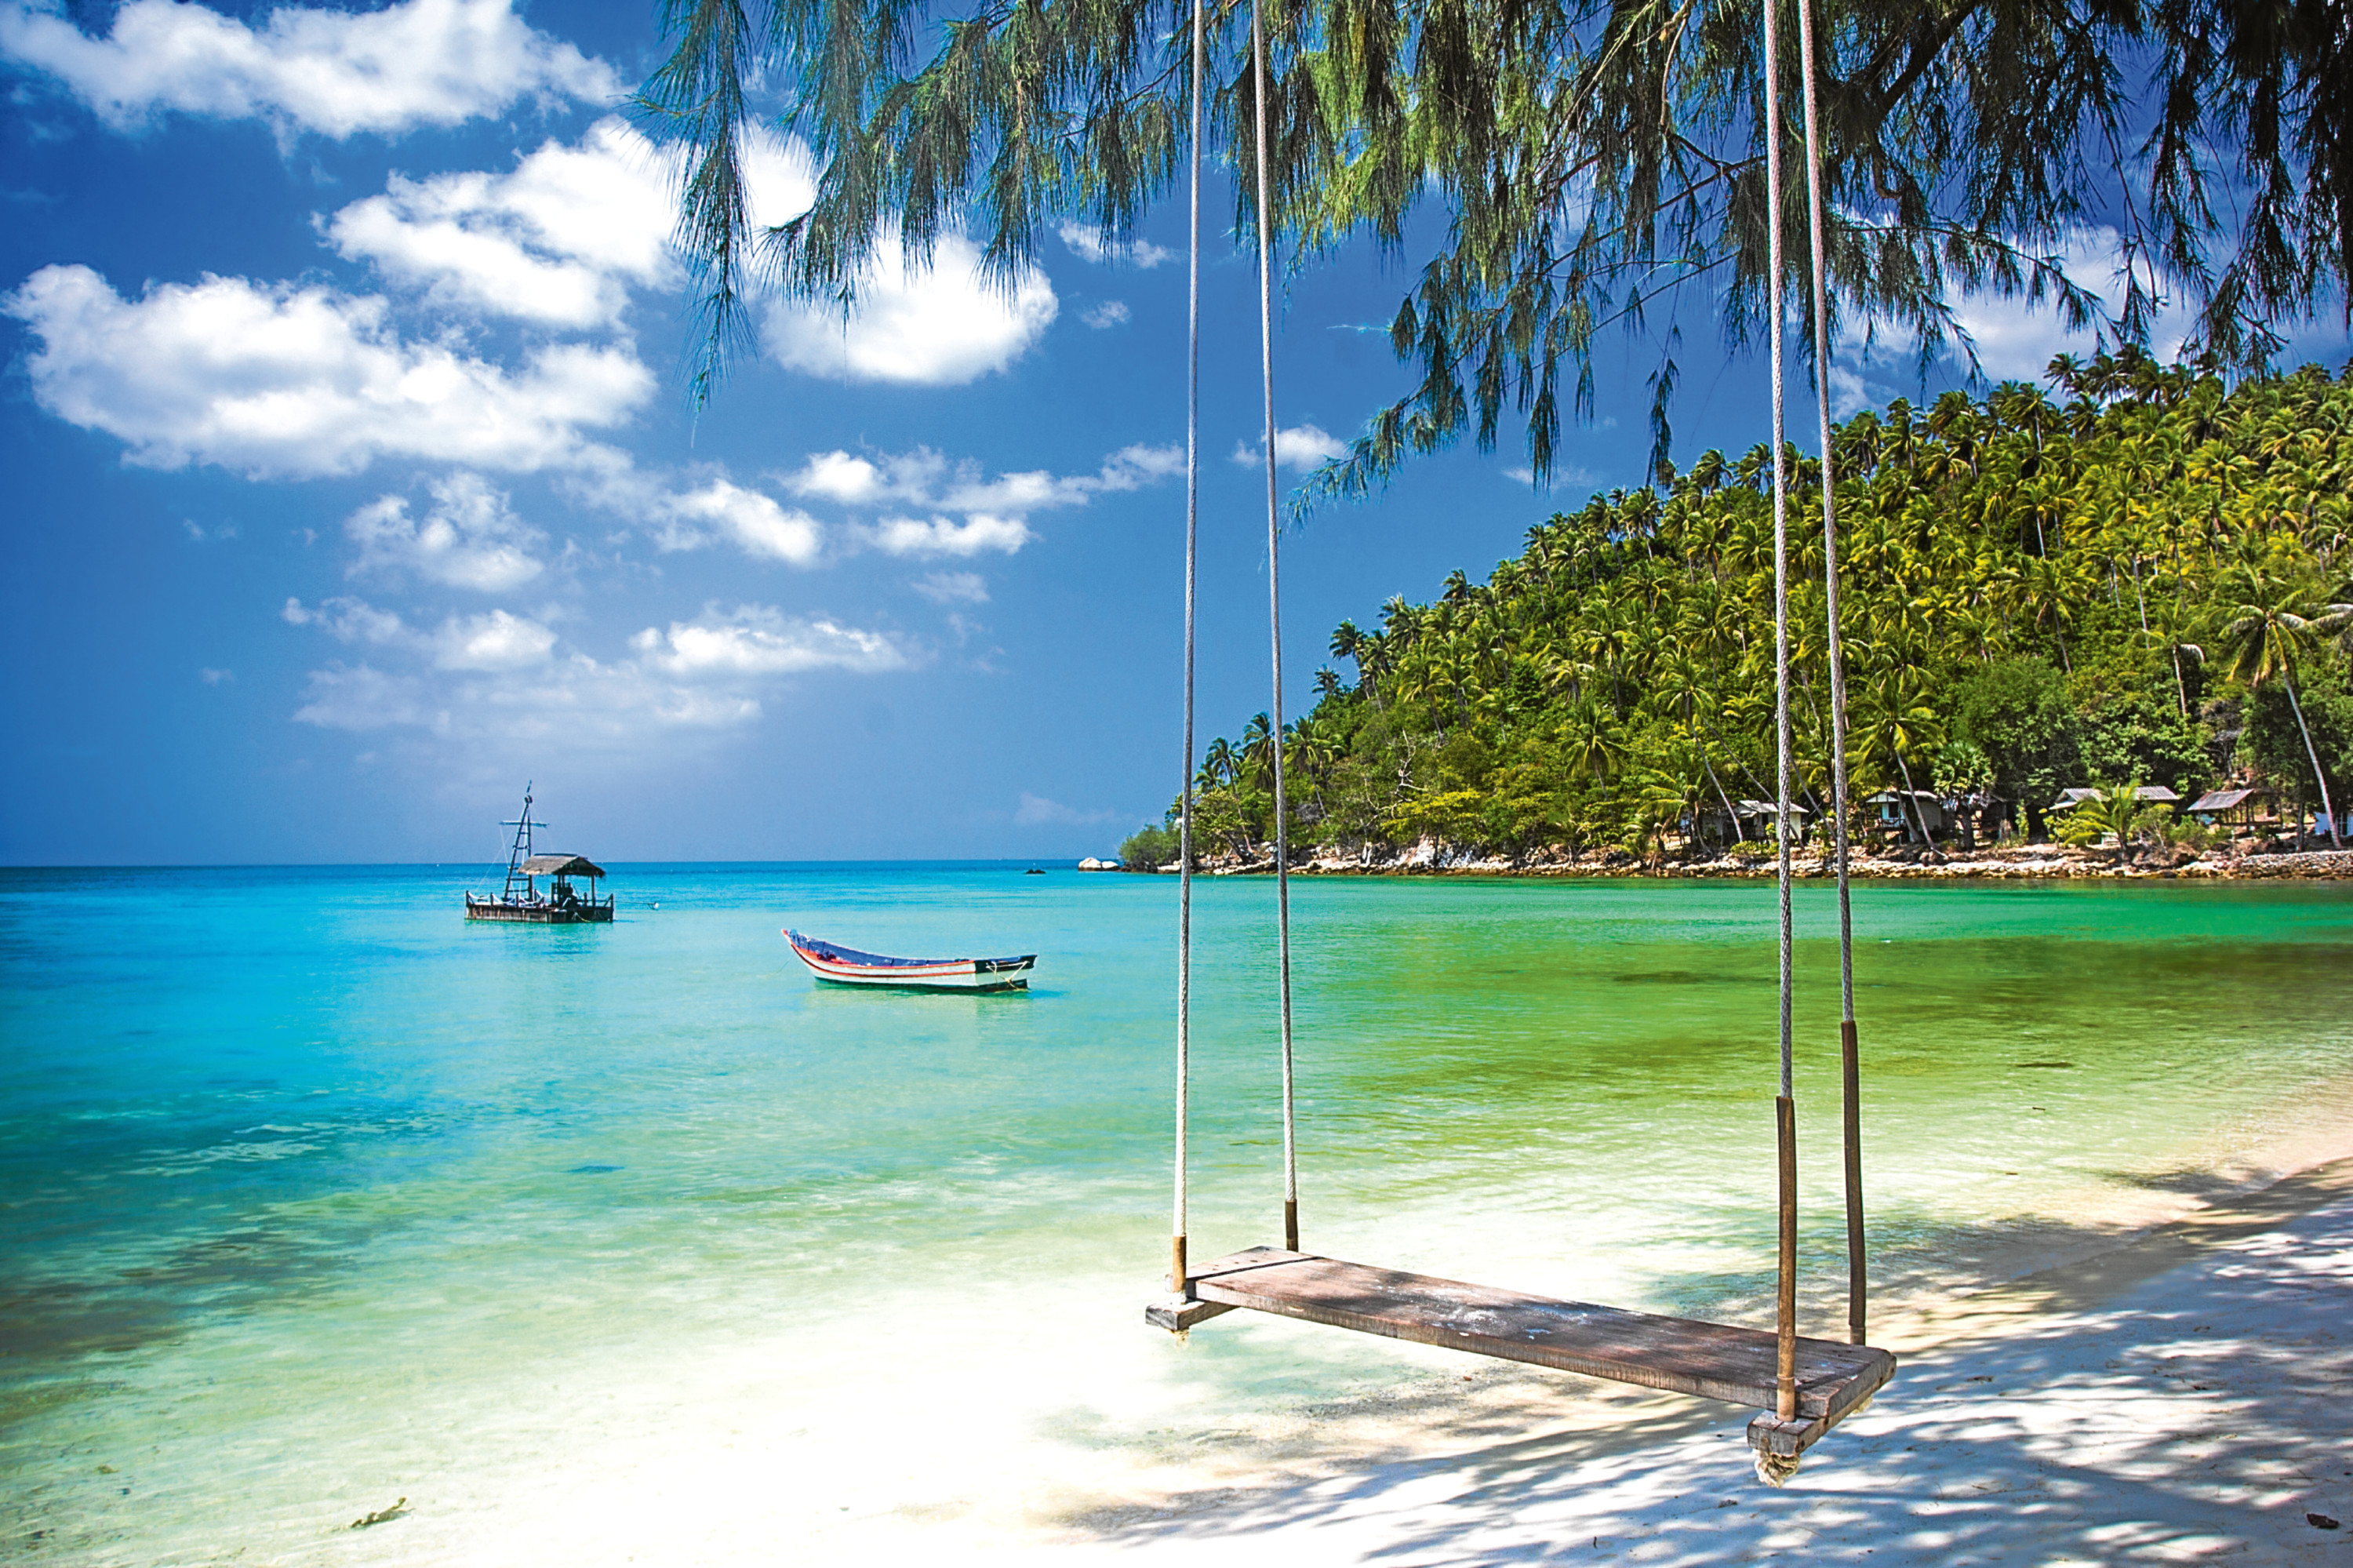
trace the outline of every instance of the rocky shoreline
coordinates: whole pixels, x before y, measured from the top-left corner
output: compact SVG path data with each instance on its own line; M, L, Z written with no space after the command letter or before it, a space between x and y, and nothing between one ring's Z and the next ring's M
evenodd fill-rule
M2353 850L2241 853L2158 849L2119 860L2114 851L2037 844L1969 853L1937 850L1880 856L1856 852L1849 862L1852 877L1874 879L2353 879ZM1365 844L1351 853L1324 853L1293 859L1293 874L1709 878L1774 879L1778 868L1773 857L1725 857L1705 861L1645 860L1620 849L1577 854L1556 849L1515 856L1495 855L1427 838L1405 849ZM1255 857L1231 853L1201 857L1196 870L1208 875L1272 874L1274 861L1271 846L1261 846ZM1797 857L1794 874L1809 880L1835 875L1830 857L1810 850ZM1177 871L1174 863L1156 869L1163 874Z

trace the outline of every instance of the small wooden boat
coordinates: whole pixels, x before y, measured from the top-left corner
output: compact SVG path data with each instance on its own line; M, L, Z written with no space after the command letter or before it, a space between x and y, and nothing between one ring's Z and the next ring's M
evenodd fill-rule
M533 829L548 826L532 820L533 792L528 784L520 819L501 825L515 828L503 887L499 896L477 898L470 891L465 895L466 917L470 921L543 924L608 923L614 919L615 901L612 895L597 896L596 884L607 874L602 868L580 855L534 853L533 841ZM585 897L573 886L572 877L586 877L590 885ZM543 895L536 880L543 875L553 879L550 888Z
M988 959L908 959L871 954L804 936L787 928L783 932L797 955L819 980L839 984L892 989L978 992L1025 990L1037 955Z

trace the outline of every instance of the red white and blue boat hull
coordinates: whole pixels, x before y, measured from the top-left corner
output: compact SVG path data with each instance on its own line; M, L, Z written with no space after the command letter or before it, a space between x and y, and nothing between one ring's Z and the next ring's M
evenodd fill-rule
M1025 990L1037 955L988 959L902 959L866 953L807 937L787 929L783 932L797 956L819 980L836 984L887 989L979 992Z

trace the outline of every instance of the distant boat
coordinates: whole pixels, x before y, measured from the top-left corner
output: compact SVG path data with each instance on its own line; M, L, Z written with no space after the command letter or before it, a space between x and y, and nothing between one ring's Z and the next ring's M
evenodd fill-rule
M515 829L503 888L496 898L478 898L470 891L464 897L468 920L541 924L611 923L616 909L613 895L597 898L596 885L606 874L602 868L580 855L533 853L533 829L547 826L532 819L533 792L528 784L522 812L518 820L501 823ZM587 877L591 886L585 898L572 884L575 877ZM543 875L553 881L543 895L536 880Z
M977 992L1025 990L1037 955L988 959L908 959L871 954L804 936L787 928L783 933L797 955L819 980L839 984L894 989Z

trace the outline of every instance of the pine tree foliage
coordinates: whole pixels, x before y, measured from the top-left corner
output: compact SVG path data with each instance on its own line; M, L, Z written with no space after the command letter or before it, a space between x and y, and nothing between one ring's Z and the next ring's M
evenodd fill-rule
M2291 800L2346 801L2353 763L2353 383L2313 369L2226 388L2216 376L2128 355L2052 365L2064 404L2023 383L1859 414L1836 430L1852 789L1990 789L2017 825L2033 827L2063 787L2163 783L2187 795L2253 769ZM1426 834L1496 852L1620 844L1655 850L1683 824L1774 795L1770 451L1762 445L1736 460L1710 451L1666 484L1609 493L1530 529L1524 552L1478 584L1456 571L1427 604L1391 599L1371 630L1344 621L1329 647L1356 679L1323 678L1319 704L1286 734L1294 844L1404 844ZM1792 536L1795 704L1802 800L1818 820L1829 810L1830 740L1819 491L1789 507L1817 531ZM1263 717L1240 748L1213 741L1197 787L1197 842L1242 852L1271 836ZM1799 491L1819 483L1819 463L1791 456Z
M1534 470L1550 471L1563 415L1590 408L1594 342L1614 325L1652 336L1654 462L1666 461L1678 344L1686 327L1744 342L1759 328L1767 291L1760 11L1746 0L1268 0L1275 232L1297 262L1367 235L1416 268L1390 336L1419 377L1317 482L1321 493L1355 494L1378 484L1410 455L1521 424ZM1848 330L1968 351L1951 303L1964 290L2022 295L2135 344L2147 340L2163 284L2202 303L2200 341L2233 365L2257 365L2279 344L2275 325L2340 291L2353 234L2353 40L2342 0L2291 0L2266 7L2195 0L1823 0L1819 24L1831 310ZM638 95L642 119L691 151L680 232L700 270L706 336L695 391L707 397L760 281L848 307L879 245L923 260L950 230L975 232L997 279L1015 278L1060 219L1081 219L1116 239L1180 176L1190 90L1191 7L1170 0L989 0L953 18L907 0L664 0L660 19L672 52ZM821 172L816 207L773 232L748 228L741 175L754 81L782 98L782 126L814 150ZM1221 0L1208 9L1214 142L1241 168L1254 160L1249 7ZM2071 236L2121 198L2127 287L2117 320L2059 263ZM1794 79L1784 81L1786 166L1802 169ZM1803 180L1785 193L1788 234L1804 234ZM1235 222L1246 233L1256 217L1240 180Z

